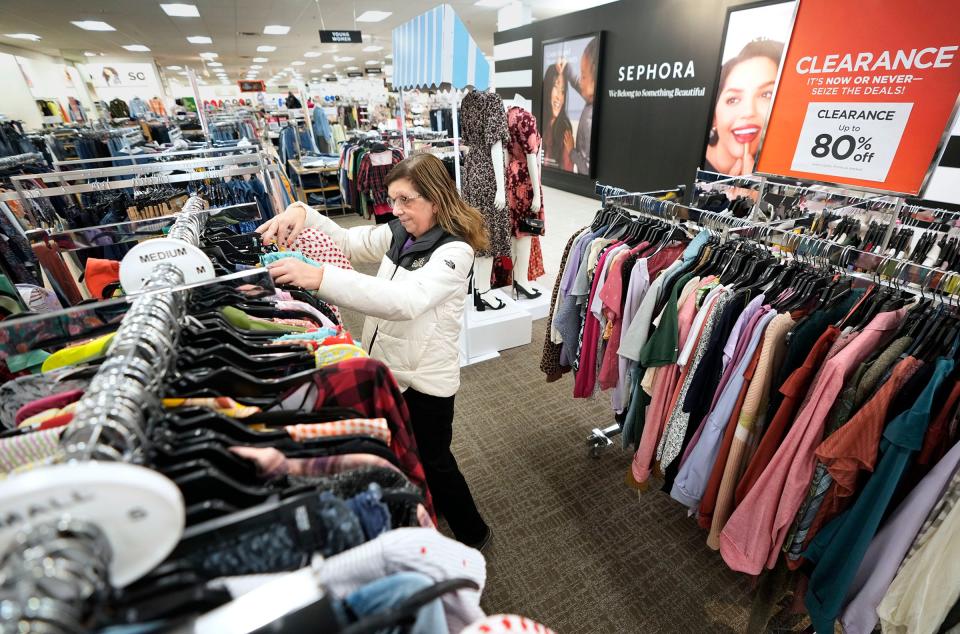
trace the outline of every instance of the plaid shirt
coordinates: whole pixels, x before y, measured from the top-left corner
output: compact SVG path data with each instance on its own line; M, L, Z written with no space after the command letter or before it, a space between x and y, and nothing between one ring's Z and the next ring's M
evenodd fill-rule
M347 419L323 423L290 425L284 428L294 440L301 441L319 438L346 436L369 436L390 445L391 435L388 424L384 418L376 418L374 419Z
M359 190L364 193L369 194L375 205L386 204L388 196L385 181L386 177L393 167L403 159L402 151L394 148L390 150L392 157L391 163L384 165L373 165L369 152L362 157L356 183Z
M400 388L390 371L382 362L369 358L354 358L342 361L332 366L320 368L314 373L314 384L319 392L313 406L315 411L325 407L341 407L353 409L366 418L385 418L391 432L390 448L396 456L403 471L412 482L423 490L427 508L433 516L433 508L423 468L417 452L416 442L410 426L408 410Z

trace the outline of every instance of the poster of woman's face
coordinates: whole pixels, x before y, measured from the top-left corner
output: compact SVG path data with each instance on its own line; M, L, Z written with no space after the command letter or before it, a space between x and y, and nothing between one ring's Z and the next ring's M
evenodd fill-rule
M590 35L543 43L543 70L541 128L544 152L544 167L591 176L591 166L594 104L599 74L600 34Z
M795 2L791 0L752 8L730 11L724 41L721 68L716 91L716 101L710 125L704 164L705 170L732 175L744 175L753 173L755 158L763 129L769 116L778 71L789 36Z

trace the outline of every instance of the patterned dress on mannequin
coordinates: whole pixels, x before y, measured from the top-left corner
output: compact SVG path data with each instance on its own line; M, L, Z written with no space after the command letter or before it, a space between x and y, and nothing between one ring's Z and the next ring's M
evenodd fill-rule
M477 252L477 257L488 257L509 256L511 251L511 221L509 211L497 209L495 205L496 187L494 167L491 155L491 147L501 141L505 154L509 140L506 117L501 98L495 93L472 91L462 99L460 115L462 140L470 148L462 168L462 187L464 200L483 214L490 238L490 247L488 251Z
M533 198L533 185L528 166L527 155L532 154L539 155L542 140L538 131L535 117L525 109L515 106L507 110L508 133L510 138L507 148L508 165L506 175L507 201L511 216L511 230L514 237L525 236L518 229L519 220L523 217L534 217L545 220L542 186L540 193L540 211L532 214L530 210ZM539 237L534 235L532 239L530 260L527 281L532 281L545 274Z

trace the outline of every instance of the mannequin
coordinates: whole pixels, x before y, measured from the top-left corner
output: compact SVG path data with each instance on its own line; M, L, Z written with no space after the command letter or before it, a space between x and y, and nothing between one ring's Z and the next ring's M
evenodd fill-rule
M536 125L536 118L528 110L515 106L506 111L510 138L507 185L513 235L512 248L514 297L518 299L522 296L528 299L535 299L543 293L539 290L527 288L533 234L521 230L521 222L526 219L543 220L542 197L539 156L541 141Z
M499 310L505 306L502 301L489 295L494 258L500 256L509 256L511 252L511 218L507 206L507 192L505 172L505 147L509 141L506 115L500 97L494 93L473 91L463 97L460 115L463 142L470 147L462 168L463 197L471 205L477 208L484 216L490 239L489 249L476 254L473 282L474 288L474 305L477 310Z
M504 154L502 142L498 141L491 148L491 159L494 169L496 192L494 202L495 209L502 212L506 210L506 192L504 168ZM475 292L481 297L490 291L494 260L494 256L479 256L475 258L474 271L474 280ZM498 305L492 305L488 303L481 303L475 307L481 311L487 308L497 310L504 307L503 301L497 299Z

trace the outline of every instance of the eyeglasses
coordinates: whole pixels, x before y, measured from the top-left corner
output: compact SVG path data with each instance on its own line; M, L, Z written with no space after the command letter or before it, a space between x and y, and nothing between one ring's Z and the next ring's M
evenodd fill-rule
M423 198L423 195L409 196L404 196L402 195L395 199L387 197L387 203L393 208L399 207L403 208L407 208L412 201Z

